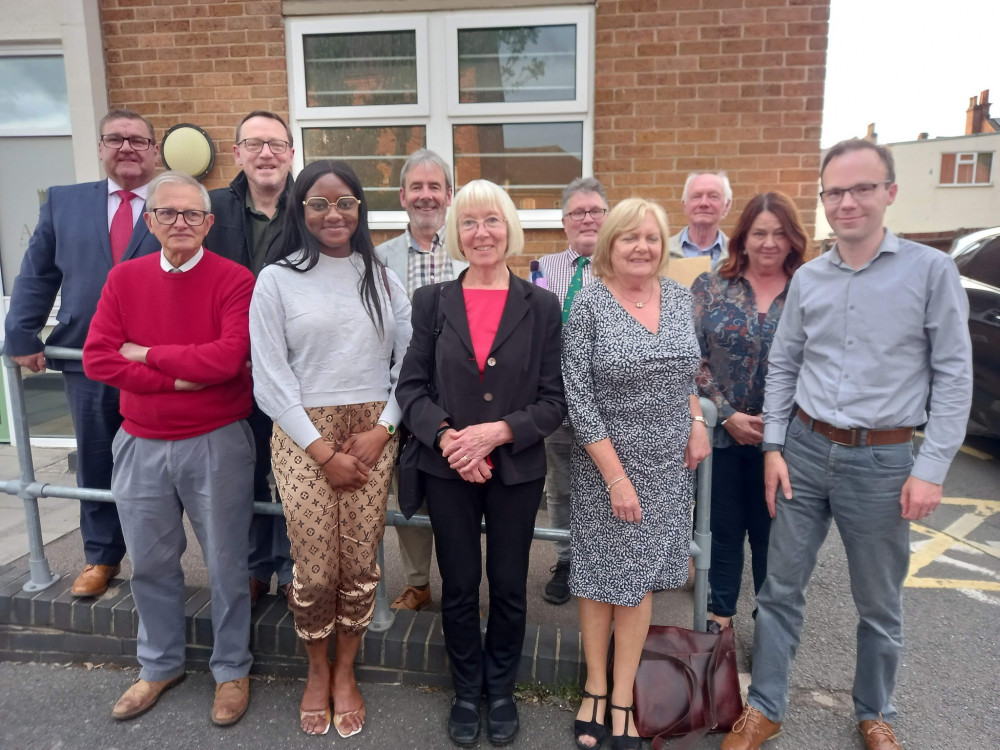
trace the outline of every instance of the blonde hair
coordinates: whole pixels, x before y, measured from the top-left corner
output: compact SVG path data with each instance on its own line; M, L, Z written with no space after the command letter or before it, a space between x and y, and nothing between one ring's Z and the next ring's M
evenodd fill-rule
M669 231L666 212L658 204L639 198L630 198L622 201L612 208L599 232L597 244L591 260L592 274L597 277L612 277L611 250L619 236L638 227L650 212L657 222L661 238L661 256L657 271L657 276L665 275L669 261L668 243Z
M455 260L468 260L462 251L458 227L459 217L468 210L475 209L490 208L496 210L505 220L507 227L507 247L504 255L505 259L522 253L524 246L524 233L514 204L507 192L493 182L486 180L473 180L466 184L455 196L447 218L445 240L448 252Z

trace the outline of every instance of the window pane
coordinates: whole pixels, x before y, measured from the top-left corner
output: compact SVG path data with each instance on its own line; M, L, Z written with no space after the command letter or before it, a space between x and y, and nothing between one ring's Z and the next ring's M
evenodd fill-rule
M576 25L472 29L458 30L459 102L466 103L556 101L573 101L576 97Z
M992 152L978 153L975 177L975 184L988 184L991 182Z
M307 107L334 107L410 104L417 103L416 34L413 30L383 32L317 35L307 35L303 37Z
M955 153L944 153L941 158L940 179L940 184L954 184L955 162Z
M425 126L399 126L395 127L321 128L303 128L304 163L308 164L321 159L334 159L346 161L358 175L364 188L369 211L400 210L399 197L400 173L407 156L425 145L426 137Z
M40 129L70 132L70 117L63 60L62 56L36 56L32 57L0 57L0 132L7 134L36 135Z
M579 122L546 123L479 125L460 125L453 128L455 163L456 189L473 179L488 179L504 187L509 192L519 210L560 208L562 187L582 174L583 125Z
M956 183L961 184L972 184L973 180L973 173L975 162L975 154L969 153L961 153L957 155Z

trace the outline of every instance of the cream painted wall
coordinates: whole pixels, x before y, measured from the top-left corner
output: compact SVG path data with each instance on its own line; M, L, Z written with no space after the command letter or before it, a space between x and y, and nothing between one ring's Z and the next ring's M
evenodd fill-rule
M894 231L906 233L927 232L946 232L962 229L975 229L1000 225L1000 133L994 133L890 144L895 161L899 191L895 202L886 212L886 225ZM992 183L984 186L942 186L938 184L941 154L956 152L980 152L993 151Z

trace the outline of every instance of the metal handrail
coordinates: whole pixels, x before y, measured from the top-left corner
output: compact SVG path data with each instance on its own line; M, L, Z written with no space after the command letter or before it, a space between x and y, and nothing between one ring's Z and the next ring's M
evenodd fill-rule
M29 547L29 581L22 586L25 592L34 592L44 590L59 580L60 576L52 573L44 552L38 498L53 497L114 503L111 491L38 482L35 478L21 369L9 356L3 355L3 362L11 389L11 428L18 455L20 479L0 481L0 491L20 497L24 503ZM708 571L710 566L711 546L710 518L711 506L711 453L699 466L697 473L697 499L694 532L690 547L695 569L693 628L703 630L707 617ZM395 612L389 605L384 578L380 577L376 590L375 610L370 628L377 632L388 630L394 622ZM425 515L415 515L408 520L398 511L390 509L386 511L386 525L430 528L430 518ZM46 346L43 351L47 359L82 360L82 349ZM546 541L570 541L570 531L545 527L534 527L533 538ZM699 400L707 423L710 443L717 420L717 409L711 401L703 398ZM278 503L254 502L254 514L283 516L283 507ZM381 542L377 554L378 565L384 570L384 550ZM481 532L485 534L485 520L481 525Z

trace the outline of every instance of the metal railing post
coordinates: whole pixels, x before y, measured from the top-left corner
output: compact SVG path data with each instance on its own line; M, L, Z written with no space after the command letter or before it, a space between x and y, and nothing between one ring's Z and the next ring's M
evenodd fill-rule
M697 499L695 515L695 529L692 546L695 569L695 577L693 619L693 629L698 631L705 630L707 619L708 585L708 573L711 563L711 545L712 535L710 530L711 502L712 453L700 463L697 472ZM709 399L701 398L700 403L707 425L709 442L711 443L718 415L715 405Z
M35 483L24 391L24 386L19 366L9 356L3 356L3 364L8 373L8 381L11 387L11 432L16 444L20 474L20 486L17 494L24 502L26 526L29 546L29 560L30 580L22 586L24 591L33 592L44 590L59 580L59 575L53 575L44 553L40 516L37 497L28 492L28 488Z
M375 592L375 604L373 616L369 629L375 632L385 632L393 625L396 612L390 608L384 578L384 538L377 547L377 564L383 573L380 577Z

